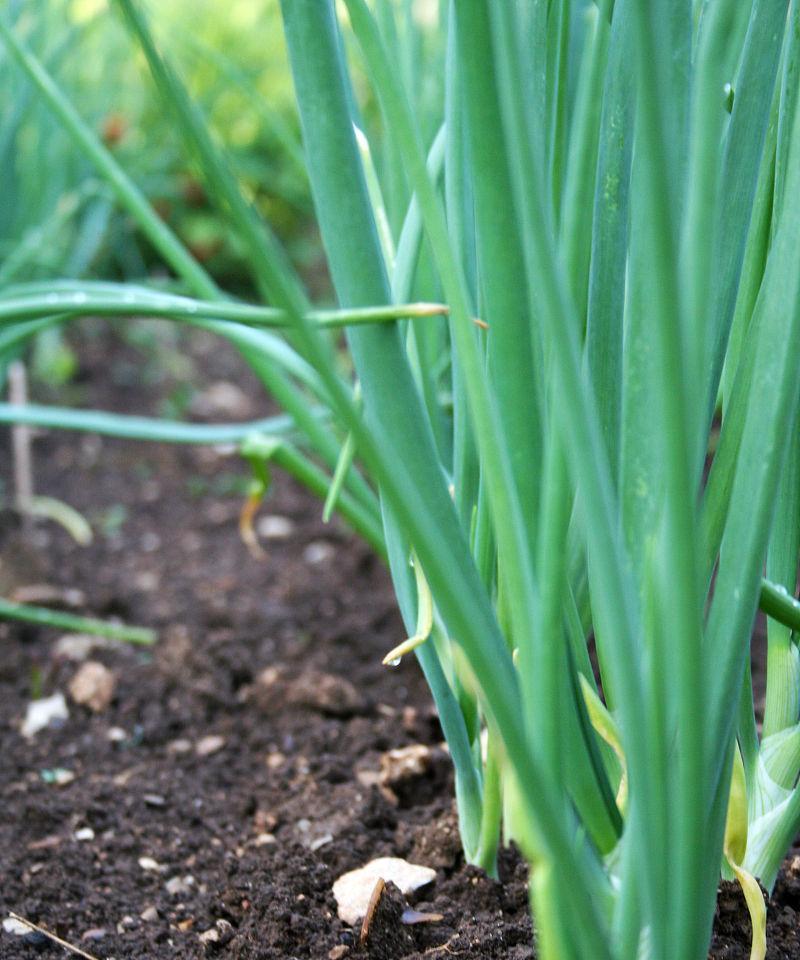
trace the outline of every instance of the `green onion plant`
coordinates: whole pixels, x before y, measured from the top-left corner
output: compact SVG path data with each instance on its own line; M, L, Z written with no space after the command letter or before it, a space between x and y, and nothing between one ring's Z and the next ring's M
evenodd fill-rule
M800 824L800 606L794 598L800 542L800 272L797 255L800 232L800 4L795 0L429 0L280 0L310 182L338 307L315 311L267 223L260 217L136 0L113 0L221 217L238 236L262 307L226 295L177 239L8 19L0 19L4 51L172 272L171 285L41 280L0 288L0 352L77 315L156 315L211 331L235 344L286 415L228 429L254 468L254 498L265 490L269 462L288 470L337 510L387 560L409 639L386 654L389 664L414 652L430 686L452 756L462 841L467 859L495 874L498 846L513 841L527 858L538 951L545 960L700 960L708 951L719 875L740 881L753 922L752 957L765 957L764 899ZM88 412L1 405L0 419L180 442L214 442L223 428L163 423ZM750 669L751 639L759 605L768 617L767 691L758 722ZM365 86L380 103L382 124L361 115Z

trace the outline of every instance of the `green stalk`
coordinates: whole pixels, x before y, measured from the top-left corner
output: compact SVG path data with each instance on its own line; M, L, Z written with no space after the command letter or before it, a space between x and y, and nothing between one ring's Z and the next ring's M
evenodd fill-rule
M691 25L689 4L653 4L646 9L634 3L634 33L639 54L638 121L641 125L641 137L637 139L643 170L643 209L647 226L640 236L640 250L651 268L649 307L654 328L654 397L660 411L660 430L655 430L663 488L658 574L670 579L670 619L668 625L660 623L654 647L665 646L664 668L674 670L675 682L668 690L667 708L675 709L678 727L676 809L667 811L672 816L674 835L668 838L674 873L664 897L673 906L674 927L662 926L657 918L664 906L655 899L648 904L655 952L667 948L660 936L676 941L675 956L696 956L702 941L686 918L711 914L715 889L700 887L704 834L701 816L706 767L703 738L697 734L697 720L702 711L704 679L700 655L702 612L694 550L696 523L692 469L685 347L681 333L676 214L680 207L676 169L682 161L680 153L685 136L681 102L688 92L688 72L678 53L689 54L685 37ZM676 35L669 44L659 43L659 26L669 13ZM663 685L660 669L650 675L653 694ZM669 725L664 725L658 733L669 737ZM649 865L655 874L659 865Z
M782 442L783 424L794 422L800 389L793 357L800 346L800 277L795 269L796 225L800 216L800 127L795 116L792 131L785 201L767 266L759 311L753 321L759 334L753 373L753 384L737 463L727 527L723 538L714 595L708 620L705 656L714 667L708 676L708 693L712 722L710 743L729 742L733 721L730 693L741 680L749 633L761 588L761 568L766 551L785 446ZM715 760L711 781L724 785L729 772Z
M191 320L198 317L225 320L258 327L285 328L293 324L290 315L284 310L225 301L204 301L121 284L117 285L104 284L96 286L90 282L71 284L69 291L61 292L54 285L50 292L25 295L24 286L15 287L13 296L0 297L0 323L37 318L56 312L71 315L120 316L152 317ZM312 310L305 314L306 320L323 330L394 322L400 319L420 319L445 316L448 312L446 305L419 303L371 307L346 310Z
M287 436L294 430L293 418L283 415L242 423L210 425L118 414L92 410L79 410L30 404L20 406L0 402L0 423L21 423L49 429L62 429L94 433L122 438L184 444L223 444L236 442L255 432L273 436Z
M583 54L579 70L579 82L570 135L560 221L565 250L564 260L566 273L571 282L572 294L581 323L585 322L587 312L588 286L592 241L592 196L596 193L595 184L602 101L595 93L602 84L604 69L606 65L610 30L605 17L597 6L589 6L583 14L586 24L586 35Z
M537 514L539 498L538 484L541 455L540 399L542 394L539 334L529 319L523 253L513 202L509 163L505 154L496 78L494 74L488 11L483 4L455 0L454 7L458 55L456 63L462 77L475 206L478 268L481 279L481 313L492 331L488 360L488 370L503 442L508 454L522 521ZM512 626L516 638L528 625L512 613ZM514 566L531 560L506 553L500 543L500 551ZM527 523L522 529L533 550L534 532Z
M586 356L615 487L619 476L623 329L628 231L629 184L633 139L630 135L634 101L626 35L630 28L630 3L617 3L614 9L603 93L592 226L592 244L587 313Z
M797 569L800 550L800 443L797 438L800 425L796 416L790 433L784 466L781 472L775 509L776 521L773 526L766 566L767 577L772 582L784 588L789 596L793 597L797 584ZM800 664L790 628L772 617L768 622L767 686L763 728L763 737L767 737L797 723L800 713Z
M725 189L725 201L717 206L717 222L711 274L714 279L710 340L711 381L708 394L709 418L713 408L738 291L747 233L758 177L758 172L770 115L769 106L772 100L781 49L783 31L775 26L786 22L789 0L754 0L740 67L735 83L735 98L722 161L721 181Z
M0 599L0 618L20 621L53 628L78 632L139 645L151 646L156 640L156 632L148 628L129 626L90 618L82 617L55 610L17 603L4 599Z

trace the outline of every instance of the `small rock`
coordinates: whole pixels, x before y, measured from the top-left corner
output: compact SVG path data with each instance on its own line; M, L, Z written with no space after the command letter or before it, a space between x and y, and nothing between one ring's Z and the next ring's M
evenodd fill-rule
M46 728L54 721L66 721L69 716L67 705L63 693L59 692L49 697L35 700L28 703L25 719L21 727L21 732L25 737L30 738L40 731Z
M220 935L216 928L211 928L199 934L199 941L205 945L216 944L220 941Z
M89 707L94 712L103 712L109 705L113 697L116 685L116 678L113 672L97 661L87 661L79 669L70 683L69 690L71 696L75 703Z
M81 939L84 941L98 941L104 939L107 934L107 930L104 928L92 928L84 932Z
M84 634L68 634L59 638L56 642L53 649L54 656L58 659L64 659L76 662L81 662L87 659L92 650L102 645L102 641L96 637Z
M209 929L199 935L199 939L205 946L210 945L218 945L223 946L231 940L234 934L234 930L231 924L227 920L219 919L216 923L215 927Z
M60 846L63 838L55 833L35 841L31 841L27 846L27 849L33 851L52 849L54 849Z
M4 932L16 936L25 936L31 932L31 928L22 922L11 917L8 917L3 920L2 927Z
M159 584L159 576L155 571L147 570L143 570L134 575L133 584L136 589L142 592L148 593L156 590Z
M135 926L136 922L135 918L130 915L125 915L116 925L117 932L121 934L125 932L126 929Z
M170 742L167 746L168 752L174 754L181 754L190 752L192 749L192 744L190 740L183 738L179 738Z
M256 530L259 536L265 539L278 540L282 540L290 538L295 530L295 525L292 520L286 517L278 515L265 515L259 519L256 525Z
M85 594L81 590L74 588L64 588L44 583L22 585L13 590L11 598L14 602L27 604L42 605L48 606L53 605L61 605L73 608L84 606L86 602Z
M332 842L334 838L332 834L327 833L312 840L308 844L308 848L313 852Z
M169 879L165 884L165 888L170 895L182 895L190 892L195 883L195 878L191 875L185 875L183 876L176 876Z
M219 735L208 735L198 740L195 746L195 751L198 756L203 757L209 756L221 750L225 745L225 738Z
M221 945L227 944L232 938L234 934L234 929L230 922L224 919L218 919L216 922L216 927L219 934L219 941Z
M334 547L326 541L313 541L307 546L303 552L303 558L305 562L311 565L319 565L331 559L335 552Z
M286 707L306 707L333 716L346 717L365 712L367 705L366 700L355 686L346 678L311 669L305 670L293 678L283 669L269 666L258 675L253 690L253 696L256 703L264 712L271 715L279 712Z
M128 736L126 731L122 728L115 726L108 729L106 736L109 742L116 743L121 743L125 741Z
M143 911L140 915L141 919L146 922L153 922L159 919L159 915L158 911L155 906L150 906Z
M441 922L445 918L441 913L421 912L409 908L404 910L401 916L401 922L405 925L415 925Z
M139 858L138 863L143 870L150 871L162 871L162 866L154 859L146 856Z
M350 951L349 946L341 944L332 948L327 955L329 960L340 960L349 955Z
M143 801L148 807L159 808L166 806L166 800L162 795L148 793L143 795Z
M252 844L257 847L272 844L277 841L273 833L264 832L259 834L253 839Z
M78 829L74 834L74 840L81 842L90 841L95 838L95 833L93 829L89 827Z
M64 768L53 768L39 771L41 778L45 783L54 784L57 786L64 786L75 780L75 774L71 771Z
M430 769L432 758L432 753L429 747L423 744L414 744L406 747L389 750L381 756L380 765L381 765L380 782L387 786L392 786L401 782L423 776Z
M404 895L412 892L433 881L436 875L435 871L427 867L409 863L401 858L383 857L374 860L362 867L344 874L337 879L333 886L333 893L337 902L338 914L341 920L350 925L355 925L366 913L377 879L383 879L386 883L393 882Z

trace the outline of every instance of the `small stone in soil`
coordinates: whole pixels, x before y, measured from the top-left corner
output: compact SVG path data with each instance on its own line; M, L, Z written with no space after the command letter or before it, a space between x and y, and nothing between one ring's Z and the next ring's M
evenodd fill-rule
M259 519L256 528L258 535L266 539L272 539L276 540L287 539L292 535L295 529L294 523L287 517L276 515L268 515Z
M143 801L147 806L157 808L163 807L166 805L166 801L164 797L158 794L152 794L148 793L143 795Z
M53 768L40 771L40 776L43 782L60 786L64 786L75 780L75 774L71 771L64 768Z
M57 640L53 648L53 654L56 659L65 659L77 662L81 662L87 659L91 651L103 643L95 637L84 634L67 634Z
M176 876L169 879L165 884L165 888L169 894L174 896L189 893L194 885L196 879L191 875Z
M97 661L87 661L81 666L72 679L69 685L69 691L73 701L77 704L89 707L94 712L103 712L110 704L114 695L116 684L116 678L113 672Z
M155 906L150 906L143 911L140 915L141 919L146 922L151 922L155 921L159 919L159 915L158 911Z
M95 838L95 834L92 828L87 827L79 829L75 833L73 838L77 841L90 841Z
M312 541L303 552L303 558L305 562L311 565L318 565L327 561L333 557L335 551L332 545L325 541Z
M356 924L366 913L377 879L383 879L386 883L391 882L397 886L402 894L408 894L432 882L436 875L435 871L427 867L409 863L401 858L383 857L374 860L362 867L344 874L337 879L333 886L333 893L337 903L337 909L340 919L350 925Z
M359 690L346 678L312 669L305 670L296 677L292 677L284 669L269 666L257 676L253 691L255 702L268 715L279 713L286 707L305 707L338 717L347 717L366 711L367 703Z
M276 842L276 837L271 833L265 832L257 835L252 842L253 846L257 847L272 844Z
M104 928L93 928L84 932L81 939L84 941L98 941L104 939L107 934L107 930Z
M150 857L141 857L138 861L139 866L144 870L149 871L160 871L164 868L156 860Z
M443 914L435 913L427 913L414 910L410 908L403 911L401 918L401 922L405 925L412 925L441 922L444 918Z
M31 932L31 928L12 917L8 917L3 920L2 928L5 933L16 936L24 936Z
M204 757L209 756L221 750L225 745L225 738L219 735L209 735L200 739L195 746L195 751L199 757Z
M30 738L49 726L52 722L64 721L68 719L69 713L63 693L58 692L49 697L33 700L28 704L25 718L21 727L21 732L25 737Z
M381 781L385 786L390 786L425 775L430 768L432 759L432 753L430 748L423 744L413 744L408 746L389 750L380 757L381 775Z

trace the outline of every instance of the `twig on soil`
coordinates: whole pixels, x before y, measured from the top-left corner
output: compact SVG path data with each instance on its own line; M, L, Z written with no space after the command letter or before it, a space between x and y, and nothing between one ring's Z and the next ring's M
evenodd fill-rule
M69 951L88 960L98 960L100 959L71 944L52 933L45 928L28 920L21 916L13 912L8 912L11 918L20 922L53 941Z
M444 943L430 948L424 951L423 956L432 956L439 953L444 952L450 955L458 955L464 952L463 951L450 949L450 945L459 938L459 934L457 932Z
M364 916L360 933L359 943L362 947L368 939L372 920L379 904L385 888L385 883L383 879L379 877L376 882L371 895L365 916Z

